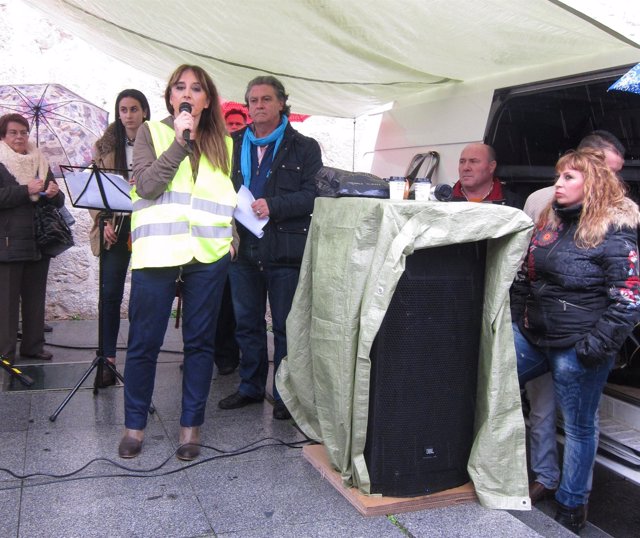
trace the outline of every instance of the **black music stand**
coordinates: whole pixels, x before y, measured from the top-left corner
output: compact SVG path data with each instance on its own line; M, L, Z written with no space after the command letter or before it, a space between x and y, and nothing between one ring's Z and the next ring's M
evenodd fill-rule
M94 162L90 167L60 166L73 207L98 210L102 211L99 220L99 230L100 254L102 254L104 235L104 222L109 216L111 211L128 212L132 211L131 201L129 193L131 187L128 182L123 176L122 171L100 168ZM97 368L96 379L93 392L95 396L98 392L97 380L102 378L103 368L109 368L124 385L124 378L110 362L104 357L103 346L103 331L102 327L103 307L102 293L103 287L103 256L99 255L99 262L98 337L98 347L95 358L77 383L61 404L48 419L53 422L66 405L93 371ZM152 405L149 413L155 412Z

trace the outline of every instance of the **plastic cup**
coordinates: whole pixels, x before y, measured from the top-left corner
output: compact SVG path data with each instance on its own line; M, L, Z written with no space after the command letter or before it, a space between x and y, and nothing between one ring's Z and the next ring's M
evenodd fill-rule
M405 191L405 178L393 177L388 181L389 187L389 198L392 200L403 200Z
M429 201L431 192L431 182L422 180L424 181L416 181L414 184L414 192L416 201Z

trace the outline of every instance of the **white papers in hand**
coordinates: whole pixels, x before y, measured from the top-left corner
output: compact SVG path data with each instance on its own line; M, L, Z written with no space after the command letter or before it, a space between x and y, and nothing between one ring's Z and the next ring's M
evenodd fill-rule
M260 238L264 235L264 227L268 222L270 218L258 218L255 214L250 205L256 200L248 188L243 185L238 192L238 202L234 212L234 218L242 224L257 237Z

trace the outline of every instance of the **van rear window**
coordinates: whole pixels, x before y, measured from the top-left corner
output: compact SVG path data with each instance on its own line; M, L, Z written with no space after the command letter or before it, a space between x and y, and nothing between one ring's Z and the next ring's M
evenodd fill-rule
M569 149L575 148L583 137L594 130L601 129L609 131L619 138L627 150L623 178L629 183L640 183L640 94L607 90L631 65L606 72L594 73L592 77L585 75L533 85L496 90L486 132L485 141L496 149L499 164L498 173L500 178L515 187L524 194L552 182L554 173L553 167L559 156Z

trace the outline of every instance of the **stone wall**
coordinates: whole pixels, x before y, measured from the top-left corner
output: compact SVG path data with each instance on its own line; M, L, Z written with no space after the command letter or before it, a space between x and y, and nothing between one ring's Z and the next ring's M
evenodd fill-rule
M90 248L88 236L92 223L88 210L70 207L68 196L65 203L77 222L72 227L75 246L51 260L47 290L46 313L46 318L50 320L57 319L90 319L97 318L99 273L98 268L98 258L93 255ZM122 314L126 316L126 308L128 303L129 287L127 282Z

